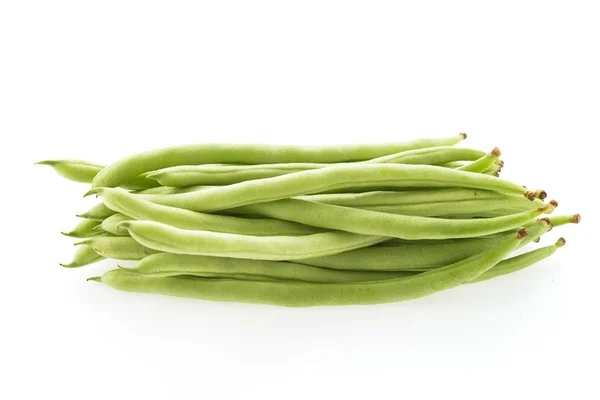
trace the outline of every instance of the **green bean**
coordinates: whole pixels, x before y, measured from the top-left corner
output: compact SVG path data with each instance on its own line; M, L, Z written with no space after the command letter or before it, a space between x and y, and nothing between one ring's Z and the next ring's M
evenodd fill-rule
M69 264L59 264L63 267L68 268L76 268L91 264L100 261L104 259L104 257L95 252L91 245L81 245L77 250L72 260Z
M126 215L119 213L112 215L108 217L103 221L101 223L97 228L116 236L128 236L129 234L127 230L122 228L119 224L124 221L128 221L132 219L132 218Z
M268 178L309 170L331 167L331 164L315 163L286 163L282 164L232 165L185 165L166 168L146 174L147 178L156 180L162 185L173 187L183 187L193 185L227 185L252 180ZM471 159L479 156L483 153L477 150L448 147L436 147L409 151L370 160L361 163L373 163L384 162L404 164L424 164L435 165L449 160L462 159Z
M516 237L508 239L489 251L438 269L407 277L385 280L364 282L342 283L268 282L191 277L167 277L163 278L147 277L119 269L110 271L101 276L89 279L104 283L116 289L127 291L153 293L211 300L260 303L294 307L326 305L371 304L393 302L417 298L455 287L463 283L471 281L490 269L518 246L520 240L525 233L520 233Z
M575 214L571 215L562 215L549 217L549 221L550 221L553 227L555 227L571 223L576 224L580 222L581 218L580 214Z
M512 236L516 232L511 230L500 234L466 239L432 240L409 241L397 240L390 240L377 245L328 256L304 259L296 261L299 263L331 269L351 270L392 271L424 271L457 262L461 260L489 250L502 240ZM547 217L538 221L527 224L528 236L520 243L524 245L537 238L550 229Z
M91 208L84 213L76 215L78 217L92 220L101 221L117 213L116 211L110 209L103 203L99 203Z
M484 176L485 175L492 175L498 177L501 169L501 166L497 164L495 164L483 171Z
M46 165L51 167L61 176L71 181L83 183L91 183L94 178L103 167L102 165L79 160L47 160L38 162L34 164L42 165Z
M138 195L133 195L118 189L104 188L106 189L98 189L98 194L102 196L104 203L113 209L134 219L147 220L164 223L178 228L260 236L295 235L303 235L322 231L324 230L292 222L273 219L252 219L229 216L206 214L152 203L144 200Z
M443 164L448 162L476 160L486 154L479 150L464 148L458 148L446 146L438 146L412 150L391 154L362 162L365 163L382 163L436 165Z
M156 250L179 254L205 255L226 257L271 260L291 260L328 255L371 245L388 239L384 237L359 235L345 232L332 232L318 233L301 236L254 236L193 230L186 230L151 221L128 221L120 223L138 243Z
M71 231L65 232L61 232L63 235L76 238L85 238L101 234L101 232L93 229L101 223L99 221L87 219L84 219L77 224Z
M495 164L501 154L500 150L496 147L488 154L482 157L477 160L463 166L456 168L459 170L478 173L482 173Z
M293 199L288 199L266 203L254 204L237 208L236 212L255 214L302 223L308 225L366 235L386 236L409 240L462 238L487 235L513 229L544 213L549 214L558 205L555 201L536 209L515 214L492 218L472 219L449 219L391 214Z
M437 139L425 139L402 143L379 144L340 145L316 147L307 147L276 145L218 144L186 145L153 150L127 157L103 169L93 180L92 187L115 187L144 173L164 168L181 165L218 164L256 164L302 162L329 163L356 161L360 161L403 151L434 146L453 145L463 140L467 135L461 134L453 137Z
M388 279L411 275L415 272L382 272L360 271L343 271L317 267L285 261L250 260L244 259L177 254L161 253L146 257L133 268L126 268L129 271L148 276L163 277L181 275L243 279L278 280L290 280L308 282L339 283Z
M35 164L52 166L51 167L60 175L71 181L83 183L91 183L95 177L105 166L89 162L78 160L46 160L44 161L36 162ZM156 186L156 182L142 177L135 177L127 182L123 182L120 186L127 189L143 189Z
M525 188L511 182L483 175L432 166L372 164L335 166L318 170L310 170L282 176L244 182L227 186L202 190L194 192L170 195L156 195L152 201L160 204L197 211L216 211L248 204L264 202L330 190L342 189L346 187L370 187L382 185L401 187L459 187L490 190L524 195L528 193ZM94 193L98 189L87 192Z
M460 162L447 162L449 163L444 163L439 165L439 166L447 168L451 168L455 169L467 164Z
M166 168L151 172L146 175L149 179L155 180L161 184L170 187L184 187L192 185L227 185L252 180L268 178L274 177L301 171L324 168L332 164L302 163L288 163L286 164L268 164L246 165L185 165Z
M489 199L523 199L525 196L501 193L487 190L468 189L460 188L452 188L448 189L428 189L404 191L376 191L360 193L350 193L326 194L299 196L298 199L330 204L353 207L396 205L432 203L456 201L465 201ZM538 199L532 199L532 205L539 207L543 206L544 202Z
M564 239L560 238L555 244L531 251L502 261L493 268L482 274L476 278L469 282L470 283L480 282L503 275L518 271L528 267L552 255L555 251L566 243Z
M178 187L160 186L143 190L135 191L132 193L137 194L145 195L164 194L172 194L187 193L196 191L208 188L213 188L216 186L211 186L191 185L193 186Z
M104 257L122 260L139 260L148 255L159 253L156 250L145 247L130 237L118 236L96 236L75 244L78 245L90 245L96 253Z
M539 207L524 197L520 196L513 196L502 199L490 199L455 201L417 204L382 205L376 206L361 206L362 209L387 213L429 217L438 217L442 215L476 215L497 210L509 210L507 214L511 214L531 210Z

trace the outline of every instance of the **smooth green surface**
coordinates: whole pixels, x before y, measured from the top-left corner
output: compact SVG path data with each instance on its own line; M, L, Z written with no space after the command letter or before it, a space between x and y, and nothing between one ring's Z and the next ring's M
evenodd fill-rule
M80 246L76 251L71 262L67 264L59 264L63 267L68 268L76 268L91 264L105 259L105 257L101 256L94 250L92 246L85 244Z
M360 235L344 232L332 232L318 233L301 236L254 236L181 229L164 224L148 221L130 221L121 223L135 240L145 246L160 251L181 254L188 254L270 260L292 260L333 254L368 246L388 239L384 237Z

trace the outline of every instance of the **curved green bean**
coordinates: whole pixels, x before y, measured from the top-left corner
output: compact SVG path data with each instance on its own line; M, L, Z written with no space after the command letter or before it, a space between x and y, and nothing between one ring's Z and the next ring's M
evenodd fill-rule
M437 139L423 139L401 143L379 144L338 145L332 146L310 147L279 145L223 144L184 145L153 150L137 154L123 159L104 168L94 179L92 183L92 188L105 187L115 187L144 173L178 165L221 164L256 164L302 162L329 163L367 160L373 158L393 153L420 148L449 145L453 145L465 139L467 135L461 134L453 137Z
M302 235L324 231L321 229L293 222L262 218L242 218L233 216L213 215L166 206L146 201L138 195L133 195L119 189L106 188L96 190L108 207L137 220L147 220L164 223L177 228L260 236L295 235ZM117 227L118 231L123 228Z
M509 212L500 215L512 214L530 210L540 207L522 196L513 196L502 199L488 199L425 203L419 204L377 205L379 206L365 206L359 207L362 209L387 213L408 215L411 216L436 217L447 215L479 215L499 210L504 210Z
M72 181L82 183L90 183L103 167L102 165L80 160L47 160L36 162L37 165L46 165L51 167L61 176Z
M110 258L122 260L139 260L149 255L160 252L159 251L145 247L130 237L118 236L96 236L75 244L78 245L90 245L96 253L106 258Z
M539 215L552 212L557 205L555 201L536 209L515 214L492 218L472 219L448 219L392 214L294 199L287 199L266 203L259 203L237 208L236 212L260 215L302 223L308 225L366 235L386 236L409 240L462 238L492 234L516 228L528 222Z
M489 250L495 246L502 240L514 235L516 231L507 231L500 234L463 239L405 241L401 240L390 240L377 245L345 252L329 256L304 259L296 261L298 263L332 269L348 270L395 271L425 271L447 265ZM520 242L522 246L538 238L550 229L547 217L525 225L529 235Z
M484 273L478 277L469 282L470 283L480 282L503 275L518 271L528 267L542 260L551 256L555 251L566 243L564 239L560 238L555 244L531 251L502 261L493 268Z
M555 227L571 223L576 224L577 224L581 221L581 217L580 214L574 214L572 215L561 215L549 217L549 221L550 221L553 227Z
M384 237L359 235L346 232L332 232L318 233L301 236L254 236L183 229L173 227L165 224L149 221L126 221L121 224L137 242L147 247L161 251L179 254L203 255L268 260L292 260L333 254L375 244L388 239Z
M71 262L67 264L59 264L63 267L68 268L76 268L91 264L100 261L104 259L104 257L98 254L90 245L84 244L79 247L76 252Z
M161 277L184 275L244 279L279 280L290 280L308 282L334 283L366 281L396 278L413 275L415 272L343 271L324 268L284 261L253 260L233 258L161 253L146 257L134 267L125 270L148 276Z
M147 277L119 269L107 272L101 277L89 278L104 283L116 289L127 291L153 293L210 300L260 303L294 307L326 305L371 304L393 302L417 298L455 287L463 283L471 281L494 266L517 247L523 234L506 240L489 251L438 269L407 277L377 281L346 283L265 282L191 277L171 277L161 278Z
M364 163L383 163L406 164L415 164L438 165L450 162L478 160L477 159L484 156L486 152L467 148L461 148L446 146L431 147L400 152L361 162Z
M132 220L132 218L126 215L120 213L116 213L108 217L100 223L97 228L98 229L116 236L129 236L128 231L120 226L119 224L124 221Z
M343 206L355 207L397 205L414 204L435 203L439 202L464 201L491 199L496 199L500 200L509 199L524 199L524 196L508 194L485 190L458 188L447 188L445 189L430 189L399 191L376 191L356 193L321 194L315 195L297 196L298 199ZM535 206L539 207L544 206L544 202L538 199L534 199L530 202Z
M459 170L478 173L482 173L496 163L501 154L500 150L496 146L491 152L472 162L463 166L456 168Z
M91 183L95 177L105 166L102 165L79 160L46 160L38 162L34 164L51 166L58 174L71 181L82 183ZM127 182L123 182L120 186L126 189L144 189L156 186L156 182L142 177L135 177Z
M399 187L458 187L490 190L524 195L528 193L525 188L511 182L483 175L434 166L381 164L361 164L353 165L335 166L317 170L309 170L277 177L243 182L227 186L186 193L161 196L155 194L152 201L160 204L197 211L217 211L249 204L265 202L324 191L342 189L346 187L377 187L383 185ZM88 192L95 193L98 189Z
M76 238L85 238L101 234L102 232L93 229L101 223L96 220L84 219L77 224L74 228L67 232L61 232L63 235Z
M102 221L107 218L117 213L117 212L109 208L103 203L99 203L91 208L87 211L81 214L78 214L77 217L98 221Z

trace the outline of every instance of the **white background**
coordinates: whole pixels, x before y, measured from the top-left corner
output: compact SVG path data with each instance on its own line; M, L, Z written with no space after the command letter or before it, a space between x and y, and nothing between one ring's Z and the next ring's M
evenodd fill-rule
M596 363L599 357L597 240L595 234L600 96L599 13L593 2L448 2L316 1L14 1L0 2L0 114L3 224L0 363L2 367L1 399L54 398L64 399L379 398L598 398ZM242 142L311 144L397 141L414 138L452 135L462 131L470 135L464 145L487 150L499 145L506 163L503 177L544 189L561 204L556 213L582 213L582 224L551 231L541 244L551 244L560 234L569 242L553 258L517 274L407 302L377 306L297 309L200 301L119 292L84 279L115 266L112 261L76 270L61 269L57 263L68 261L75 250L59 232L76 224L75 214L87 209L95 199L81 197L88 186L65 181L46 167L33 166L34 161L51 158L74 158L109 163L134 152L175 144L202 142Z

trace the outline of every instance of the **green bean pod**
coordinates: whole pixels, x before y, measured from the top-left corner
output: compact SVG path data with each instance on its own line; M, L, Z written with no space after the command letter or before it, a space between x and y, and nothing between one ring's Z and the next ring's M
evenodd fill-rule
M120 226L119 224L124 221L132 220L132 218L126 215L119 213L112 215L108 217L100 223L97 228L98 229L116 236L129 236L128 231Z
M248 281L179 276L162 278L148 277L119 269L107 272L101 277L89 278L91 280L99 281L119 290L137 292L153 293L210 300L257 303L294 307L361 304L373 304L402 301L421 297L452 288L473 280L491 268L517 247L524 232L508 239L489 251L438 269L407 277L385 280L364 282L342 283L272 282Z
M297 197L298 199L336 205L361 208L363 207L378 206L435 203L458 201L459 202L477 200L491 200L489 199L502 200L511 199L523 201L524 196L520 195L507 194L486 190L455 188L448 189L428 189L404 191L375 191L359 193L349 193L329 194L309 195ZM530 203L538 207L544 206L544 202L534 198Z
M83 213L77 215L77 217L98 221L102 221L112 215L116 214L117 212L109 208L103 203L99 203L91 208L87 211Z
M580 214L574 214L572 215L561 215L549 217L549 221L550 221L553 227L556 227L571 223L576 224L577 224L581 221L581 217Z
M177 228L259 236L296 235L303 235L324 231L321 229L293 222L263 218L244 218L229 216L207 214L156 204L146 201L140 195L133 195L118 189L104 188L106 189L98 189L98 193L108 207L137 220L146 220L164 223ZM118 225L115 229L122 230Z
M412 216L437 217L444 215L462 215L477 216L498 210L504 210L509 212L498 214L504 215L527 211L540 207L522 196L513 196L502 199L489 199L426 203L418 204L410 204L367 206L359 207L363 209L385 213L400 214Z
M442 240L426 240L414 241L390 240L377 245L345 252L329 256L302 259L295 262L299 263L331 269L345 270L372 271L425 271L447 265L490 250L501 241L514 235L516 231L509 231L496 235L492 235L474 238ZM538 238L551 228L547 218L525 225L529 235L520 242L522 246Z
M496 146L491 152L472 162L463 166L458 167L457 169L465 171L478 173L482 173L495 164L501 154L500 150Z
M34 163L40 165L46 165L51 167L61 176L72 181L82 183L91 183L96 175L97 175L104 166L101 165L80 160L45 160Z
M469 283L479 282L518 271L528 267L540 261L553 255L555 251L566 243L564 239L560 238L555 244L531 251L502 261L494 267L471 281Z
M236 184L186 193L167 195L153 195L152 201L160 204L197 211L217 211L249 204L260 203L331 190L336 190L352 187L370 188L385 185L400 187L458 187L489 190L524 195L528 193L525 188L511 182L480 174L475 174L441 167L418 165L359 164L353 165L336 166L315 170L309 170L277 177L248 181ZM100 189L96 189L87 193L95 193Z
M84 244L79 247L76 252L71 262L67 264L59 264L63 267L68 268L76 268L91 264L100 261L104 259L104 257L98 254L90 245Z
M118 236L96 236L75 244L78 245L90 245L96 253L106 258L111 258L121 260L140 260L149 255L158 253L159 251L145 247L130 237Z
M35 164L51 166L58 174L67 179L75 182L84 183L91 183L95 177L105 166L102 165L79 160L46 160L44 161L36 162ZM127 189L143 189L156 186L156 182L142 177L135 177L127 182L123 182L120 186Z
M172 253L269 260L291 260L328 255L372 245L384 241L386 237L358 235L346 232L332 232L318 233L301 236L254 236L204 231L179 229L168 225L150 221L128 221L120 223L138 243L156 250Z
M84 219L77 224L71 231L65 232L61 232L63 235L76 238L85 238L94 236L98 235L102 233L101 231L93 230L101 223L96 220Z
M533 210L499 217L474 219L448 219L392 214L293 199L287 199L268 203L254 204L237 208L236 212L255 214L302 223L308 225L366 235L386 236L409 240L462 238L487 235L513 229L525 224L539 215L552 212L557 205L555 201Z
M125 158L104 168L97 174L92 183L92 188L107 187L115 187L136 177L147 172L180 165L219 164L253 164L305 162L316 163L333 163L366 160L390 154L414 149L437 146L453 145L465 139L467 135L461 134L453 137L437 139L423 139L402 143L380 144L338 145L333 146L309 147L278 145L222 144L183 145L148 151Z
M220 257L161 253L146 257L134 267L125 270L148 276L161 277L184 275L255 280L288 280L308 282L336 283L365 281L389 279L413 275L415 272L343 271L317 267L291 262L281 261L254 260Z
M362 163L382 163L405 164L438 165L450 162L476 160L485 155L485 152L467 148L459 148L447 146L439 146L405 151L384 156L365 161Z

